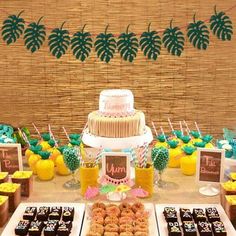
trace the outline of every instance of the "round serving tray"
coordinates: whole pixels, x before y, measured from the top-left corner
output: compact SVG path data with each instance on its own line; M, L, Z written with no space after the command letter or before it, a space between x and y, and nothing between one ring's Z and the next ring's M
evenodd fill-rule
M135 148L141 146L145 143L151 143L153 139L153 136L151 130L148 126L146 126L146 130L144 134L140 136L135 136L124 138L111 138L95 136L89 133L88 127L86 130L85 128L85 130L82 137L82 141L87 145L91 147L98 148L103 148L118 149L131 148L131 147Z

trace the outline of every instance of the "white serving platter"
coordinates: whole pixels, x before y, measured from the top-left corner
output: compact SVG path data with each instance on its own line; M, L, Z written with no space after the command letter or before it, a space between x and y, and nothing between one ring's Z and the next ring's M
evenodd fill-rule
M234 228L226 214L224 210L220 204L157 204L155 205L157 221L159 232L159 236L168 236L167 223L164 217L163 212L164 208L167 207L175 207L177 212L178 217L178 221L181 226L182 223L180 218L179 209L182 208L187 208L191 210L192 212L193 208L201 208L205 210L205 208L214 207L216 207L219 213L221 221L223 222L227 232L227 236L235 236L236 234L236 232ZM199 233L196 234L199 236Z
M159 236L156 219L155 215L155 211L154 206L152 203L144 203L145 209L145 210L149 212L150 216L149 217L149 235L152 236ZM86 235L89 231L90 224L91 222L90 213L92 204L87 204L84 218L84 222L82 228L81 236L86 236ZM117 205L119 205L118 202Z
M31 203L21 203L17 208L6 226L1 235L2 236L12 236L16 235L14 230L20 220L22 220L22 217L26 207L33 207L33 206L38 208L42 206L53 207L53 206L70 207L74 207L75 213L74 211L74 216L73 225L70 236L79 236L81 231L84 214L85 208L85 204L77 203L48 203L44 202L40 203L39 202L35 203L33 202ZM42 236L44 235L42 232Z

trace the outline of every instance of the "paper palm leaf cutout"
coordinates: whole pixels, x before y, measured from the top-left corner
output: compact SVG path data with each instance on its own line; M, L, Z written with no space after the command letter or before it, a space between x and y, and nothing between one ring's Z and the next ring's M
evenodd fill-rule
M196 21L195 16L194 14L193 19L193 23L190 23L187 28L187 35L189 39L189 40L193 45L196 48L202 50L200 49L206 50L209 44L209 32L207 27L203 21Z
M146 57L149 59L153 60L157 60L158 56L160 55L161 47L161 39L157 32L155 31L150 31L150 28L151 22L148 27L148 31L147 32L143 32L140 38L140 45L141 49Z
M215 7L215 14L211 16L210 21L210 29L212 30L213 34L217 36L217 38L223 40L223 41L227 40L231 40L233 33L233 28L232 23L229 17L223 12L221 12L217 13L216 9L216 5Z
M98 59L99 57L101 61L105 61L107 63L113 58L116 48L116 41L113 34L111 33L107 33L107 30L109 25L107 25L107 26L104 33L100 33L96 38L95 46L95 50L97 53Z
M138 51L139 43L138 45L138 40L133 32L128 32L130 24L129 26L128 24L126 31L126 32L121 33L121 34L117 43L118 49L119 52L122 58L126 61L132 62L136 56Z
M48 36L49 41L48 46L49 44L50 51L52 54L54 56L59 59L61 56L65 54L68 48L70 43L70 39L68 30L62 29L65 23L64 21L60 28L57 28L53 29L49 37Z
M24 31L24 19L19 16L24 12L22 11L16 16L17 15L12 15L7 18L3 23L2 30L2 35L3 39L8 45L12 43L16 42L16 40L20 38Z
M29 25L25 31L24 34L25 45L27 49L31 51L33 53L38 50L39 50L45 40L46 33L44 24L43 26L40 22L43 17L41 17L36 24L35 22L29 24Z
M173 55L180 56L184 49L184 35L180 30L180 28L176 27L173 28L172 25L172 19L170 22L170 27L168 28L164 31L162 40L164 44L164 46L167 50L167 51Z
M88 32L84 32L84 29L86 25L85 24L81 31L76 32L73 36L72 40L71 41L71 47L73 54L76 58L77 59L81 60L82 62L85 61L86 58L88 58L91 51L92 45L92 41L91 34Z

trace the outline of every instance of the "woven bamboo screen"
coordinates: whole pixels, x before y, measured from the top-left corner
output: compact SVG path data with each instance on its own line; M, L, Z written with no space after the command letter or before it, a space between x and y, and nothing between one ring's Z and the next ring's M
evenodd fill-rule
M98 108L98 98L101 90L107 88L128 88L132 90L135 96L135 107L144 111L149 125L154 120L157 126L162 125L165 130L169 130L167 122L168 117L172 120L176 128L179 120L185 119L189 124L190 128L194 128L193 121L197 121L202 131L217 135L221 134L223 127L232 128L236 126L236 42L235 35L232 41L222 42L210 33L210 45L207 51L196 50L186 39L184 52L180 58L169 55L163 47L161 55L157 61L148 61L139 50L137 57L133 63L124 62L116 52L114 59L108 64L99 61L93 50L89 59L84 64L76 60L70 50L59 60L49 54L47 43L36 53L32 54L25 49L22 38L8 47L1 38L0 43L0 84L0 121L17 126L24 125L31 127L31 122L35 122L41 130L45 130L47 124L51 124L53 129L56 134L62 133L61 127L65 126L69 131L74 132L82 128L86 122L88 113ZM23 10L22 17L28 22L35 21L45 15L43 22L47 28L47 35L52 28L58 27L66 20L65 28L72 34L81 28L83 24L87 24L86 29L92 33L97 34L104 31L105 27L109 22L109 30L115 34L123 32L130 23L130 30L139 34L146 30L148 23L152 21L152 28L158 30L166 28L173 17L175 26L183 26L192 20L193 14L197 12L197 18L203 20L208 19L213 13L213 8L216 3L219 10L225 10L236 4L234 0L217 1L213 0L131 0L127 1L123 0L44 0L40 1L32 0L1 1L0 23L11 14L16 14ZM235 9L227 13L235 25L236 19L236 13ZM186 33L186 29L182 30Z

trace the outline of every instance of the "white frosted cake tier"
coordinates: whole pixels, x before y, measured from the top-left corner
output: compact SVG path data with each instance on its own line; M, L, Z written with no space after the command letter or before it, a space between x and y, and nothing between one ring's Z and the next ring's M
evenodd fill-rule
M126 89L107 89L109 90L104 90L100 93L99 102L99 112L107 116L114 116L118 117L119 116L123 116L128 114L132 114L134 111L134 99L133 95L131 91Z
M85 131L82 138L83 143L91 147L98 148L102 148L119 149L123 149L132 147L134 148L142 146L145 143L151 143L153 139L152 133L150 128L146 126L144 134L139 136L135 136L123 138L113 138L101 137L90 134L88 128Z

